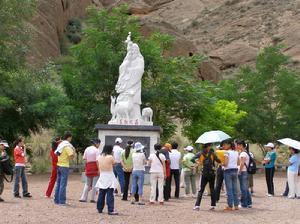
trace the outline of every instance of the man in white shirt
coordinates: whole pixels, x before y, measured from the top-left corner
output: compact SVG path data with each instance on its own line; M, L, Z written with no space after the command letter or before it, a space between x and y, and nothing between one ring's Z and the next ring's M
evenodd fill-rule
M125 150L121 147L122 139L118 137L118 138L115 139L115 144L113 148L113 154L115 162L113 169L114 173L116 177L117 178L118 178L121 189L121 192L123 195L124 191L125 181L123 168L121 163L122 157L122 152Z
M175 185L175 198L179 198L180 186L180 168L181 158L181 154L178 150L178 144L175 142L173 142L172 145L172 149L170 153L169 154L171 165L170 163L171 173L171 182L174 175Z

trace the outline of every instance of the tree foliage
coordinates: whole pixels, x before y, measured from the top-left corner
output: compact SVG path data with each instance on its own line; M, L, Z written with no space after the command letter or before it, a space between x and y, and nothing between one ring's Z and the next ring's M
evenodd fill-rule
M192 125L186 125L184 130L186 135L191 139L196 140L199 136L201 134L207 131L214 130L221 130L234 137L238 135L236 131L236 127L240 120L246 117L247 113L238 109L238 105L233 101L222 100L218 100L213 104L208 104L204 111L200 111L197 120L197 116L190 124Z
M244 137L256 143L265 143L271 141L275 141L279 138L288 137L300 139L300 125L298 113L300 109L300 100L298 96L298 91L300 87L300 81L298 76L291 70L288 67L289 58L280 52L281 46L268 47L262 50L257 57L255 68L245 67L241 69L236 79L225 81L221 83L223 97L237 102L242 110L246 111L248 115L238 124L238 129Z
M39 131L41 127L53 127L55 120L59 114L56 106L63 105L64 95L62 89L57 86L53 79L57 80L59 78L55 74L53 67L47 66L39 71L35 71L27 69L25 64L25 60L27 45L29 38L26 22L33 14L35 10L35 1L31 0L0 0L0 19L1 23L0 28L0 85L0 124L1 122L0 136L12 142L18 135L28 136L31 131L35 132Z

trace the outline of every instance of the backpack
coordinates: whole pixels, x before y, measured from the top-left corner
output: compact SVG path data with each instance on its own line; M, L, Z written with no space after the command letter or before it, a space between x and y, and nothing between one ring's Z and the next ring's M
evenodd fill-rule
M205 177L210 177L214 175L215 175L215 171L214 166L215 168L215 163L213 153L211 150L206 157L205 154L201 154L204 156L203 164L202 175L207 176ZM213 159L210 158L213 156Z
M0 162L0 169L1 171L4 175L4 179L8 182L12 182L13 178L14 171L12 163L8 156L5 157L7 158L2 159ZM5 175L7 175L11 177L10 180L7 179Z
M255 160L253 159L248 151L245 152L248 154L249 158L249 163L248 167L245 163L245 165L247 169L248 174L255 174L256 172L257 167L256 164Z

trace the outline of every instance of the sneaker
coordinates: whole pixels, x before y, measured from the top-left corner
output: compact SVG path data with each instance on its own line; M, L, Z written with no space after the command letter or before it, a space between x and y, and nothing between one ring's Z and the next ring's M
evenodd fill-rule
M232 208L228 206L227 205L224 209L224 211L233 211L233 208Z
M100 214L104 212L102 210L98 210L98 214L99 212Z
M26 198L31 198L32 196L29 192L25 194L22 196Z
M192 194L192 198L196 198L197 196L198 195Z
M267 193L266 196L270 197L274 197L274 195L270 194Z
M233 210L237 210L235 211L239 210L239 206L235 206Z
M20 198L22 197L18 194L15 194L14 197L16 198Z
M146 204L142 202L138 202L138 205L144 205Z
M52 197L50 196L45 195L44 198L46 198L50 199Z
M94 200L90 200L90 203L96 203L96 201Z
M70 207L71 205L67 203L63 203L65 204L57 204L64 207Z
M84 200L80 199L80 200L78 201L84 203L88 201Z
M196 206L192 209L195 211L199 211L200 210L200 206Z
M211 211L215 210L215 206L211 206L209 210Z
M252 208L252 205L248 205L247 208Z
M115 212L108 212L108 215L113 215L111 216L115 215L118 215L118 213L114 211Z
M294 199L296 198L292 196L288 196L288 199Z

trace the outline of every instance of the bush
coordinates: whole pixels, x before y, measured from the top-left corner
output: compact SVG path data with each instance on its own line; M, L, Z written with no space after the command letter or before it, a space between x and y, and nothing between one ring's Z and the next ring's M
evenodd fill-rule
M71 43L76 44L80 43L81 39L81 35L82 29L81 21L79 19L75 18L71 19L70 19L66 28L65 31L67 37Z
M51 142L53 135L54 137L54 132L51 130L44 130L39 134L34 134L32 133L30 137L26 142L27 142L27 146L31 151L31 155L29 159L29 161L31 165L31 171L38 174L43 173L49 172L51 168L51 159L49 154L51 149Z

